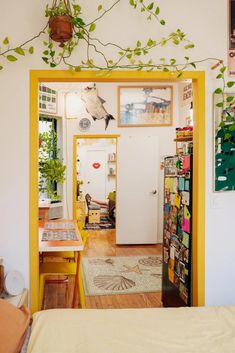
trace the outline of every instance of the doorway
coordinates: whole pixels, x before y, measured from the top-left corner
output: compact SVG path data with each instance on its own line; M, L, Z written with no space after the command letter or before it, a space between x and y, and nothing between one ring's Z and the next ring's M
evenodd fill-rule
M116 228L116 201L117 179L117 141L118 135L75 135L74 138L73 179L73 218L80 222L85 230L92 230L103 231Z
M160 81L177 82L178 78L171 73L153 72L149 73L125 72L114 72L108 77L97 77L95 72L84 72L72 75L65 71L32 71L31 76L30 91L31 95L30 116L30 126L31 130L30 137L30 149L31 153L30 158L30 286L31 308L34 313L38 308L38 282L34 280L38 277L38 241L37 226L38 212L37 203L38 195L37 184L38 172L37 168L38 132L38 86L39 82L133 82L146 82ZM183 76L186 79L191 79L193 83L194 97L193 96L194 116L194 126L195 130L194 137L194 167L194 178L193 203L194 218L193 225L193 247L194 251L193 256L193 305L204 305L204 218L204 211L205 207L204 200L205 176L204 126L205 108L205 80L203 72L185 72Z

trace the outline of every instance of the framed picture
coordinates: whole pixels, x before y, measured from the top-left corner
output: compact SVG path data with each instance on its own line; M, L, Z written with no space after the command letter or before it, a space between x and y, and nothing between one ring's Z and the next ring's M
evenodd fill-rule
M214 191L218 192L225 191L234 191L235 189L235 122L235 102L234 98L230 103L227 103L227 97L235 96L235 93L231 93L229 94L225 94L224 101L224 108L215 106L220 100L221 102L221 97L214 93L214 100L213 98L214 106L214 169Z
M118 127L123 127L166 126L172 126L173 102L173 86L118 86L118 111L119 115L118 122Z
M39 111L42 112L54 114L57 114L57 92L54 90L42 84L40 84L39 87Z

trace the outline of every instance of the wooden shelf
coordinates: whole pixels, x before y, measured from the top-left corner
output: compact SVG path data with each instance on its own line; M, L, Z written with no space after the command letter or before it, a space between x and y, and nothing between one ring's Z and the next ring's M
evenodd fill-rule
M182 138L177 138L173 140L176 142L188 142L193 141L193 137L180 137Z

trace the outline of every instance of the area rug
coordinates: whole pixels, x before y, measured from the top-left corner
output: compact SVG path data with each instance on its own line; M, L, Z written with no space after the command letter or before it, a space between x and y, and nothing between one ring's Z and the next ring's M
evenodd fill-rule
M88 223L88 220L86 216L86 222L84 228L84 229L89 230L98 230L113 229L115 228L115 224L108 218L110 217L105 216L101 216L100 219L100 223Z
M83 279L85 295L90 296L134 293L151 292L161 291L162 265L162 255L146 255L144 256L128 256L106 257L82 257L82 263Z

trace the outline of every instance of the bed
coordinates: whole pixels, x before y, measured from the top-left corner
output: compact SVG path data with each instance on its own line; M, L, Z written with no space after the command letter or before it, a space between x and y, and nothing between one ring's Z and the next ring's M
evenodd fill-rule
M27 353L133 353L235 353L235 306L233 307L220 307L216 308L208 307L201 308L139 309L81 310L64 309L43 311L35 314L33 318L32 332L29 342Z
M42 311L34 314L28 346L24 351L28 353L142 353L235 353L235 306L229 307L172 308L140 309L58 309ZM3 344L4 334L1 338L2 327L0 326L0 353L15 353L20 351L7 349ZM11 337L15 337L16 333L15 328ZM0 325L2 319L0 306Z

